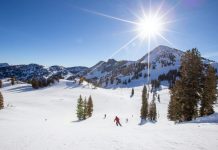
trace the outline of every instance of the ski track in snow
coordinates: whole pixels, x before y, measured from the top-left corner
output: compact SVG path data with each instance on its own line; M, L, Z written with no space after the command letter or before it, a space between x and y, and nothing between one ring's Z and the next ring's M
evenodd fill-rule
M142 86L135 88L135 95L130 99L131 88L103 89L99 88L93 89L87 85L75 86L71 81L61 80L60 83L50 87L34 90L28 84L20 84L12 86L7 86L1 89L5 102L6 109L0 110L0 150L63 150L70 150L74 149L83 150L147 150L178 150L190 149L195 150L216 150L218 146L218 122L217 124L218 116L216 113L208 117L199 118L192 122L180 124L176 124L166 119L169 99L169 91L165 88L159 92L161 100L161 104L157 102L157 109L160 116L157 123L147 123L139 127L140 118L141 96ZM92 117L84 121L78 122L76 116L76 108L77 100L80 94L87 99L89 95L92 95L94 106L94 112ZM116 114L121 118L121 123L124 127L117 127L113 121ZM107 118L103 120L104 114L107 114ZM218 106L214 106L217 113ZM127 117L129 122L125 123Z

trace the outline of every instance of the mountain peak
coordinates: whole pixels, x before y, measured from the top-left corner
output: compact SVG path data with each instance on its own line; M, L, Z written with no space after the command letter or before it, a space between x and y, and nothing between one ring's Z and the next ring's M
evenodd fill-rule
M114 59L108 59L107 63L111 63L110 64L118 62Z
M150 56L150 61L152 62L156 60L156 59L161 57L164 58L173 56L174 57L178 57L180 58L184 53L183 51L173 48L163 45L160 45L158 46L149 52ZM142 58L137 61L139 62L147 62L148 57L148 53L146 54L142 57Z
M156 49L171 49L171 47L163 45L160 45L155 48Z

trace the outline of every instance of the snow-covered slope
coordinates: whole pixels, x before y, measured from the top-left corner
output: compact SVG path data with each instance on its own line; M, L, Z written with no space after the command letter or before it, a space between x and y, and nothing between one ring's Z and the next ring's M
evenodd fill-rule
M218 130L216 121L217 119L218 106L215 106L216 114L210 117L210 123L206 122L207 118L197 120L193 123L175 124L166 118L168 102L169 102L169 92L167 88L163 86L161 91L157 91L161 98L161 103L157 102L158 120L156 123L147 123L143 126L139 126L140 119L141 93L142 87L140 86L135 88L135 95L130 99L131 88L103 89L101 88L93 89L89 84L85 83L79 86L72 81L60 80L60 83L50 87L34 90L27 84L19 84L12 86L4 82L4 85L7 84L1 91L4 97L6 109L0 110L0 150L59 150L70 150L74 149L79 150L143 150L166 150L171 149L182 150L186 149L199 150L216 150L218 146ZM84 121L78 122L76 116L76 107L77 99L80 94L84 97L92 95L94 106L94 112L92 117ZM117 127L113 121L116 114L120 117L123 127ZM105 113L107 115L106 119L103 119ZM128 123L124 122L128 117Z

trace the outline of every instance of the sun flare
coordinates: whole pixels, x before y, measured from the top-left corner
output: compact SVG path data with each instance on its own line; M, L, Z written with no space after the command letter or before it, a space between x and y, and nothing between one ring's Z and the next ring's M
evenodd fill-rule
M157 35L161 34L161 32L163 28L163 24L160 18L153 16L149 15L151 16L145 17L143 19L139 20L139 22L137 26L137 27L136 31L137 30L141 38L144 38Z
M124 44L118 49L110 56L107 58L109 59L113 57L118 53L127 47L131 44L138 40L142 43L147 43L148 60L147 61L149 65L150 61L150 56L151 44L152 40L157 41L158 37L166 42L171 45L173 44L164 36L165 31L166 32L175 32L172 30L168 29L170 23L177 21L172 19L167 15L175 8L173 7L169 9L164 11L162 2L156 9L151 7L151 0L149 9L146 10L143 5L140 5L141 10L140 13L134 13L134 11L131 11L132 13L136 18L136 20L130 20L113 16L99 12L94 11L86 9L80 9L82 10L99 16L118 21L125 23L131 24L133 25L133 29L128 31L129 32L137 32L135 36L132 37L129 41ZM148 64L148 73L146 74L150 74L150 68ZM96 69L102 64L99 64L99 66L95 67L91 72ZM148 75L148 85L150 82L150 78Z

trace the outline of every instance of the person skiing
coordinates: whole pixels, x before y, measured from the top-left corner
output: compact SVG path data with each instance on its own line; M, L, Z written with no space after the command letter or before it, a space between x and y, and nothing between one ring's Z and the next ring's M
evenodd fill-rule
M104 114L104 119L106 119L106 114Z
M126 123L128 123L128 118L126 118Z
M116 116L114 120L114 123L115 121L117 126L119 126L117 125L122 126L120 122L120 119Z

